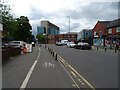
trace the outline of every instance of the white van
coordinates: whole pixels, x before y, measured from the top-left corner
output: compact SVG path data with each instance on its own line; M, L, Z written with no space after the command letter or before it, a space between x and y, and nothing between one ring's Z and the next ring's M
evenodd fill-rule
M70 42L67 40L61 40L61 44L63 45L67 45L67 42Z

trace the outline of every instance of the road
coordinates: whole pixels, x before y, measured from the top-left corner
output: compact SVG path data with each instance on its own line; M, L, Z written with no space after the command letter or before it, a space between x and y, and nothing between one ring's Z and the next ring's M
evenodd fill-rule
M43 46L41 47L37 46L33 48L33 53L30 53L18 56L19 57L15 57L3 64L3 69L2 67L3 72L2 76L3 78L2 83L3 81L2 87L5 88L77 88L73 81L72 80L63 68L59 62L55 61L55 60L51 54ZM35 66L35 64L36 60L37 62ZM32 71L32 74L29 73ZM39 49L40 47L40 51ZM34 66L34 68L32 67ZM33 68L33 71L32 69Z
M48 47L52 48L54 50L63 58L74 68L86 79L96 88L117 88L118 86L118 53L116 53L113 51L109 50L105 52L104 50L98 50L100 51L94 50L80 50L72 48L67 48L66 46L62 46L48 45Z
M107 51L87 50L80 50L72 48L68 48L64 46L47 45L47 47L45 50L45 45L40 46L36 45L37 46L33 48L33 52L15 57L3 64L3 88L93 88L91 87L98 88L117 88L118 86L118 54L113 51ZM61 60L56 61L52 54L48 51L48 47L58 54Z

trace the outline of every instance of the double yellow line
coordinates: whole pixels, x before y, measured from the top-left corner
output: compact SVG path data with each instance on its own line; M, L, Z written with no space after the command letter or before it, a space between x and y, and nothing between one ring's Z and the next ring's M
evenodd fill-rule
M81 78L92 90L96 90L84 77L77 72L77 70L76 70L69 64L61 57L58 55L58 58L61 63L65 65L63 66L69 67L71 69L71 73L76 77L76 75L79 76L80 79L78 79L79 83Z

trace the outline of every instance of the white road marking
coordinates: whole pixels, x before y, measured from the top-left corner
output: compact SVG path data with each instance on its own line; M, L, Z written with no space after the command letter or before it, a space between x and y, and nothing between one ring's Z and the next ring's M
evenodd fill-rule
M83 82L79 79L77 80L81 83Z
M37 58L32 66L29 71L22 84L20 88L21 89L22 88L26 88L27 85L30 78L35 67L37 63L40 56L40 53L41 49L39 47L39 53Z
M54 64L50 62L46 62L45 60L45 64L41 65L44 67L55 67L55 64Z
M74 84L71 86L76 87L76 85Z

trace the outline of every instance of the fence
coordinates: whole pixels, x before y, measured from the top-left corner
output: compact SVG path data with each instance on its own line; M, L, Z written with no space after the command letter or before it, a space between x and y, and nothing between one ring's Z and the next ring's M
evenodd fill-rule
M21 54L21 48L15 47L9 47L7 48L2 48L2 61L7 60L11 59L10 58L10 57L14 57Z

